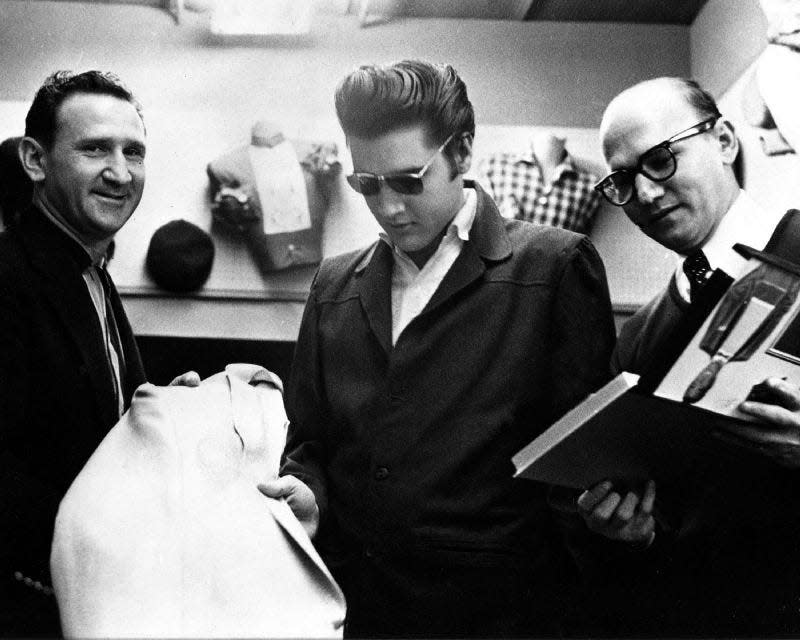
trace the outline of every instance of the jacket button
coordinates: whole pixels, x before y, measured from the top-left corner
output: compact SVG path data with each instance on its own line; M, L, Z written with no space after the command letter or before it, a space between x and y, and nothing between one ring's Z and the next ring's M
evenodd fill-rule
M389 476L389 472L388 468L384 467L378 467L375 472L375 478L378 480L384 480Z

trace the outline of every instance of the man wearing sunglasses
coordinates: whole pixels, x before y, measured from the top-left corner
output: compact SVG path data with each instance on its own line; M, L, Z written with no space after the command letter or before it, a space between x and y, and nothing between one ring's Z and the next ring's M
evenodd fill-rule
M651 484L642 494L618 491L609 483L602 483L579 497L579 508L591 528L611 538L650 544L649 550L634 558L631 581L615 570L611 597L603 603L610 620L617 616L612 634L688 636L760 636L800 632L800 585L795 568L800 557L800 511L796 506L797 472L770 461L767 466L738 469L735 477L713 478L679 509L661 505ZM702 287L709 267L720 269L735 279L742 274L747 261L731 248L737 242L763 249L782 214L763 210L738 186L733 167L739 149L732 125L720 114L712 97L693 81L677 78L660 78L635 85L617 96L606 108L600 130L603 152L611 172L597 184L597 189L648 236L679 255L680 265L662 292L640 310L622 327L613 359L613 369L639 373L687 311L693 298ZM800 394L795 386L773 379L763 402L742 404L740 409L764 419L763 438L754 438L753 451L769 455L795 448L800 425ZM655 527L652 513L655 506L672 526Z
M511 455L604 381L614 337L604 269L588 239L576 233L502 218L492 200L476 184L463 178L471 163L474 116L463 81L450 66L406 60L390 66L365 66L346 76L336 91L336 108L354 164L348 184L361 194L384 232L369 248L323 261L314 282L301 327L286 397L291 424L283 479L266 489L273 495L286 495L342 586L349 606L345 635L368 637L555 636L571 566L542 484L512 479Z

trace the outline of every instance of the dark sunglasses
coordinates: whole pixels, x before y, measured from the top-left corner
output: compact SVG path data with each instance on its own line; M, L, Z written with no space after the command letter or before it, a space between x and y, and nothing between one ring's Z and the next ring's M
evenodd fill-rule
M636 175L640 173L655 182L662 182L672 177L677 170L677 159L671 147L674 143L699 135L713 128L720 116L716 115L684 130L644 152L639 158L635 167L630 169L620 169L611 173L596 184L594 189L603 195L606 200L615 206L623 206L632 200L636 192L635 183Z
M442 152L455 135L454 133L448 137L419 171L414 173L409 172L381 175L365 172L356 172L346 177L348 184L357 192L366 196L376 195L381 190L381 182L385 182L388 187L398 193L406 195L416 195L423 192L423 178L438 154Z

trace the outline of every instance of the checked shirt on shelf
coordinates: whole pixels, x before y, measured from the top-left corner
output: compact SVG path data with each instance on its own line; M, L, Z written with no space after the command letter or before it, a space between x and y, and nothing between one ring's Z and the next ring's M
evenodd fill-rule
M514 218L567 229L586 234L600 203L600 195L592 189L596 179L592 174L576 169L569 154L565 153L564 157L553 173L552 180L546 183L541 169L532 151L524 153L498 153L488 156L479 167L480 179L494 198L502 215L507 218Z

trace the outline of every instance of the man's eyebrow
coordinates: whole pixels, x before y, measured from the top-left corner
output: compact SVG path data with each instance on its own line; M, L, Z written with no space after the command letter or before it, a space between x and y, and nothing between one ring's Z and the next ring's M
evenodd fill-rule
M643 156L652 151L658 147L662 146L668 140L661 140L661 141L648 147L643 151L636 156L633 164L622 166L615 168L611 167L612 172L617 171L624 170L633 171L636 167Z
M90 137L80 138L76 140L76 145L80 146L91 145L106 145L110 142L109 138L101 136L94 136Z
M388 172L380 174L362 169L354 169L354 173L367 173L373 175L394 176L400 174L404 174L411 173L415 174L419 172L424 165L412 166L414 167L401 168Z
M416 166L408 167L399 169L395 171L385 174L387 175L393 175L401 173L418 173L422 169L424 165L418 165Z
M129 138L124 140L124 146L139 146L143 147L146 146L146 141L135 138Z
M117 143L118 139L113 137L99 136L93 136L76 140L76 146L87 146L91 145L106 146L112 146ZM141 149L146 149L146 144L144 141L133 139L122 140L121 146L126 147L135 147Z

